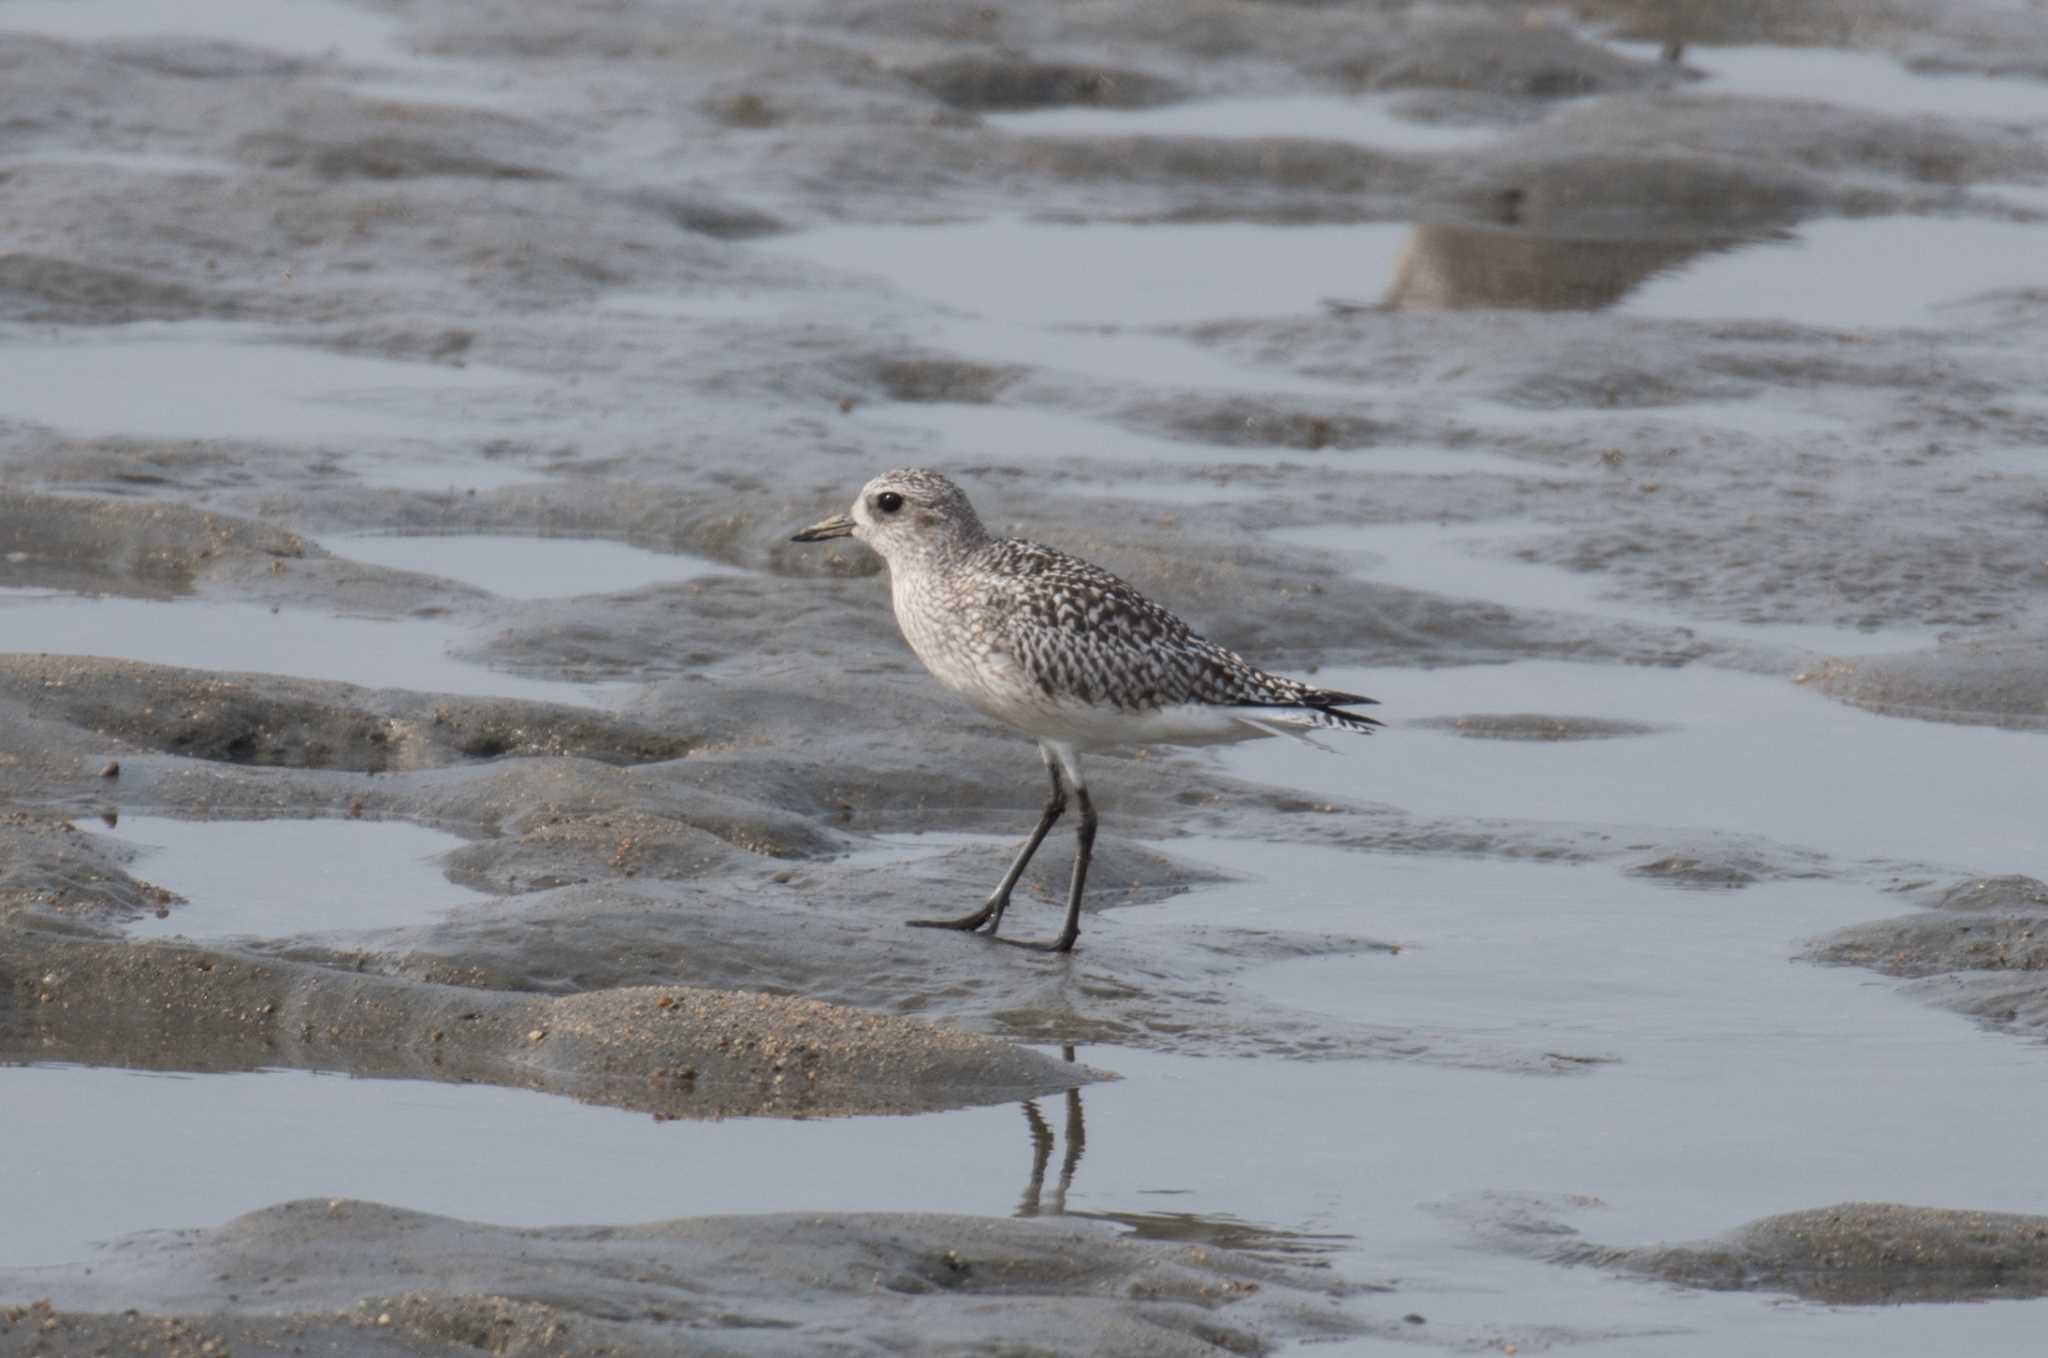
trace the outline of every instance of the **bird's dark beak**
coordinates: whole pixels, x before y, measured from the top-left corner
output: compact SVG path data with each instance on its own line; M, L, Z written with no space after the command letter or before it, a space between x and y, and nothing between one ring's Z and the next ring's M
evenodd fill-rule
M792 541L808 543L849 536L855 531L855 521L847 514L842 513L824 519L804 529L793 536Z

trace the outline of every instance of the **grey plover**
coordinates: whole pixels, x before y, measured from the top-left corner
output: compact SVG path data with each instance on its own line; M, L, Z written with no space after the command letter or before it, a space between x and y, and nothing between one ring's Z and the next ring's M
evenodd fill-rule
M1324 728L1369 733L1382 723L1344 708L1376 701L1271 675L1194 633L1185 622L1107 571L1045 545L990 536L962 490L936 471L900 468L870 480L848 513L832 515L794 535L799 543L853 536L878 552L889 569L894 612L907 642L932 675L983 713L1036 739L1053 786L1036 828L984 905L958 919L909 921L916 926L997 932L1014 887L1040 844L1066 808L1069 785L1082 815L1063 931L1047 950L1065 952L1073 948L1097 821L1078 759L1081 751L1129 744L1210 744Z

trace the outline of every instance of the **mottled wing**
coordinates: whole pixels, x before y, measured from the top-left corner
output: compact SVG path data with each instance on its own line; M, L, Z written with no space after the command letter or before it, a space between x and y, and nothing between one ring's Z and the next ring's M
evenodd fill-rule
M1107 571L1056 550L1028 542L1004 540L985 547L989 599L1001 616L998 635L1013 664L1047 697L1140 712L1189 703L1222 706L1320 707L1371 700L1319 690L1260 671L1233 653L1200 637L1182 620Z

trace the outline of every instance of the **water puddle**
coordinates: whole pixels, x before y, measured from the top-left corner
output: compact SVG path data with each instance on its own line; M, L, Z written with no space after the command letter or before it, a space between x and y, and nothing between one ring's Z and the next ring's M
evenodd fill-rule
M1103 912L1090 931L1244 927L1393 939L1402 951L1299 959L1240 974L1246 1001L1387 1027L1455 1031L1586 1060L1583 1075L1549 1078L1407 1063L1204 1059L1095 1047L1077 1057L1126 1077L1055 1100L913 1118L667 1122L522 1090L281 1072L191 1075L0 1065L12 1175L0 1265L50 1265L127 1231L202 1226L295 1197L348 1196L509 1225L644 1221L723 1212L866 1210L1085 1214L1167 1233L1244 1224L1343 1239L1334 1266L1357 1277L1399 1276L1399 1292L1355 1306L1548 1343L1542 1325L1611 1327L1652 1358L1829 1350L1871 1355L2027 1351L2048 1321L2048 1303L1834 1310L1745 1295L1698 1294L1484 1253L1425 1205L1494 1188L1597 1195L1586 1237L1623 1244L1712 1234L1767 1213L1860 1198L2048 1212L2048 1191L2029 1173L2048 1106L2047 1052L1910 1000L1870 973L1789 965L1801 938L1901 910L1898 900L1842 882L1763 882L1735 892L1681 891L1610 869L1181 839L1160 847L1239 875L1166 902ZM1811 224L1789 240L1700 258L1703 246L1562 242L1436 227L988 224L820 229L754 247L876 278L946 311L902 327L921 345L1133 387L1303 393L1363 405L1414 391L1270 370L1143 327L1315 313L1330 296L1377 296L1393 306L1605 307L1689 319L1766 316L1840 327L1940 324L1940 306L1986 289L2048 284L2038 226L1900 218ZM1533 662L1427 671L1323 671L1318 681L1375 694L1394 727L1333 756L1272 740L1201 756L1253 781L1464 819L1550 815L1634 842L1633 825L1733 831L1832 854L2048 876L2039 812L2048 742L2028 734L1881 718L1754 674ZM332 354L222 326L137 327L110 338L4 344L0 416L92 435L364 443L532 434L549 397L525 374ZM394 927L487 898L447 881L433 859L462 841L402 822L193 822L127 816L112 833L153 848L135 870L191 899L137 933L209 937ZM0 590L8 648L592 705L617 687L524 679L449 657L461 628L195 600L161 603ZM1499 455L1410 446L1329 452L1188 444L1037 409L894 404L855 410L850 427L933 460L1089 461L1172 469L1223 463L1422 475L1565 476ZM1374 556L1367 578L1529 608L1562 609L1842 655L1907 648L1918 634L1701 621L1609 599L1599 576L1502 558L1502 548L1551 529L1519 523L1307 529L1280 539ZM8 0L0 28L88 40L177 32L422 76L452 67L406 54L394 18L333 0L226 0L184 9L149 0ZM1901 112L2048 122L2048 85L1914 74L1870 53L1693 48L1712 90L1834 100ZM1312 97L990 118L1029 135L1309 135L1417 151L1460 150L1499 133L1405 122L1386 100ZM530 598L617 590L726 568L609 543L482 537L336 539L341 553ZM1770 436L1842 432L1841 421L1735 401L1635 411L1463 408L1476 425L1681 419ZM1474 739L1403 722L1484 712L1582 715L1646 723L1649 734L1575 743ZM626 318L788 322L814 293L693 298L620 292L602 304ZM460 494L543 479L520 467L448 459L361 463L369 485ZM995 836L889 836L841 864L902 863ZM151 173L212 173L168 157L78 157ZM1120 479L1130 494L1203 497L1186 479Z
M10 1195L11 1230L0 1234L0 1264L46 1264L86 1257L91 1243L136 1230L216 1224L242 1212L305 1196L347 1196L507 1225L651 1221L686 1215L789 1210L947 1210L1005 1214L1014 1207L1026 1176L1025 1127L1015 1107L986 1108L921 1117L809 1121L769 1119L669 1123L522 1090L289 1072L164 1076L103 1069L0 1067L0 1096L19 1163L38 1167ZM676 1175L682 1163L720 1166L717 1173ZM138 1127L150 1128L148 1155L135 1153ZM920 1167L916 1153L953 1149Z
M1207 1059L1084 1047L1077 1058L1126 1077L1052 1099L905 1119L660 1121L523 1091L283 1072L179 1077L29 1066L0 1069L12 1150L38 1171L17 1184L0 1264L86 1259L92 1242L135 1230L210 1225L252 1208L306 1196L351 1196L491 1223L636 1222L727 1212L881 1210L1089 1216L1172 1239L1306 1241L1344 1275L1399 1279L1395 1294L1350 1304L1378 1318L1425 1312L1433 1335L1492 1329L1531 1348L1545 1325L1608 1328L1630 1336L1630 1353L1689 1355L1782 1351L1773 1341L1921 1342L1981 1323L1996 1352L2040 1323L2048 1303L1854 1310L1788 1306L1776 1298L1694 1293L1478 1251L1429 1205L1497 1187L1588 1194L1600 1200L1578 1223L1591 1239L1622 1244L1706 1236L1770 1213L1849 1200L1900 1200L2048 1212L2048 1190L2015 1183L2044 1112L2043 1051L1910 1001L1867 973L1787 965L1800 937L1892 911L1882 896L1827 882L1769 884L1739 893L1680 893L1600 868L1484 863L1204 840L1162 846L1247 876L1159 904L1109 912L1098 930L1209 925L1365 933L1402 940L1402 952L1283 962L1245 975L1254 1003L1315 1008L1364 1023L1491 1032L1590 1059L1583 1076L1551 1078L1410 1064ZM1971 1154L1955 1155L1955 1109L1972 1109ZM135 1155L135 1127L150 1127L150 1156ZM677 1164L717 1164L718 1174L673 1174Z
M1615 305L1646 280L1680 268L1698 257L1728 250L1743 242L1730 238L1629 239L1556 237L1503 227L1428 222L1413 227L1382 300L1384 306L1406 310L1466 309L1599 310Z
M372 461L352 461L348 468L369 488L425 492L431 494L478 494L509 487L542 484L551 479L546 473L507 462L437 460L412 458L395 458Z
M1942 325L1941 307L1988 292L2048 286L2048 252L2042 249L2043 229L2038 224L1923 217L1812 221L1794 230L1790 240L1768 242L1710 258L1642 285L1621 308L1625 313L1649 317L1696 320L1772 319L1844 330Z
M1355 936L1399 944L1397 956L1309 958L1262 967L1243 982L1271 1000L1363 1023L1451 1030L1564 1051L1592 1042L1604 1058L1669 1068L1676 1056L1721 1044L1825 1036L1840 1025L1841 993L1783 962L1806 937L1899 912L1866 888L1827 882L1803 882L1714 895L1709 909L1699 893L1674 890L1603 867L1506 860L1431 860L1298 845L1208 839L1155 843L1157 851L1259 883L1255 900L1237 880L1112 915L1118 927L1264 928ZM1913 1010L1885 1004L1886 1015L1910 1028ZM1848 989L1869 988L1866 975Z
M609 540L582 538L546 538L496 534L414 535L363 534L323 539L321 545L338 556L380 566L422 573L478 587L509 599L557 598L621 592L645 586L719 575L744 574L739 568L693 555L656 552Z
M1098 499L1130 502L1134 504L1192 508L1206 506L1241 505L1259 498L1264 488L1283 493L1271 474L1242 474L1220 473L1213 476L1176 480L1157 478L1127 478L1088 487L1088 493Z
M146 918L127 927L138 936L213 939L242 936L268 937L415 926L454 906L491 899L487 895L449 881L433 859L466 843L458 836L401 821L286 819L195 821L127 814L110 830L97 821L81 821L78 828L148 848L132 869L135 875L187 898L160 918Z
M1217 1072L1232 1094L1202 1117L1205 1136L1256 1138L1257 1212L1359 1237L1353 1256L1399 1261L1410 1305L1438 1325L1608 1324L1666 1331L1630 1339L1629 1352L1709 1354L1744 1332L1868 1337L1870 1316L1912 1316L1917 1335L1940 1331L1939 1307L1833 1311L1639 1286L1631 1297L1608 1293L1609 1279L1552 1269L1525 1276L1498 1260L1455 1282L1456 1242L1433 1232L1418 1204L1514 1186L1589 1194L1600 1204L1573 1223L1600 1242L1637 1243L1707 1236L1770 1213L1843 1201L1889 1200L2041 1211L2048 1192L2011 1188L2011 1167L2030 1162L2027 1129L2048 1107L2038 1081L2045 1053L1914 1003L1866 973L1786 964L1805 937L1897 911L1883 896L1830 882L1775 883L1711 896L1662 888L1602 868L1417 859L1214 840L1159 847L1255 879L1208 887L1168 902L1113 912L1101 929L1181 924L1323 930L1399 940L1402 952L1283 962L1242 978L1260 998L1366 1023L1481 1033L1599 1060L1582 1079L1540 1079L1410 1068L1325 1067L1314 1091L1304 1068L1261 1062ZM1952 1155L1955 1107L1977 1108L1992 1123L1967 1158ZM1086 1058L1142 1080L1167 1063L1089 1051ZM1226 1181L1196 1179L1198 1211L1233 1201ZM1265 1103L1266 1115L1235 1133L1241 1099ZM1087 1161L1074 1196L1086 1204L1102 1161ZM1111 1134L1096 1131L1098 1092L1088 1089L1091 1152ZM1151 1086L1155 1107L1180 1095ZM1350 1129L1334 1140L1310 1124Z
M536 89L531 81L493 73L487 68L444 58L386 57L381 64L405 72L396 78L348 82L346 92L359 99L527 116L537 113Z
M1234 317L1312 314L1328 295L1379 285L1393 273L1411 229L1403 224L1273 226L1238 223L1154 225L1048 223L1001 219L948 225L828 227L780 238L759 247L826 266L877 276L906 293L993 320L1032 326L1163 326Z
M209 0L197 5L166 5L153 0L7 0L0 4L0 32L25 33L72 42L128 41L168 38L217 42L278 53L294 59L371 68L390 78L342 86L351 96L462 107L502 108L519 101L521 86L472 64L420 55L407 49L404 24L374 9L338 0Z
M1707 401L1655 406L1575 406L1545 410L1481 398L1459 402L1454 415L1467 426L1520 434L1535 428L1571 428L1591 421L1634 424L1649 428L1665 422L1702 426L1753 437L1791 439L1844 433L1850 427L1843 418L1812 411L1790 410L1764 400Z
M1399 309L1620 310L1628 314L1681 319L1777 319L1838 329L1939 324L1939 307L1985 292L2048 283L2038 225L1959 218L1890 217L1819 221L1758 237L1643 240L1551 237L1507 228L1427 223L1413 227L1378 305ZM1333 306L1368 310L1374 303L1335 298ZM1872 288L1871 278L1885 278L1885 287Z
M1498 142L1505 133L1502 128L1419 122L1399 115L1400 95L1336 95L1304 94L1208 100L1137 110L1080 107L983 115L982 122L1021 135L1312 139L1346 142L1399 151L1431 152L1470 149Z
M1881 894L1832 882L1773 883L1711 895L1670 889L1602 867L1413 859L1332 849L1209 840L1158 847L1254 880L1207 887L1167 902L1115 911L1101 927L1139 929L1187 924L1327 931L1400 941L1402 952L1284 961L1253 972L1242 983L1269 1001L1363 1023L1486 1035L1600 1062L1582 1080L1439 1072L1415 1073L1412 1088L1437 1087L1423 1108L1332 1122L1358 1131L1346 1154L1403 1167L1401 1192L1447 1197L1484 1185L1565 1185L1607 1201L1598 1226L1629 1240L1711 1233L1731 1223L1794 1207L1876 1196L1879 1184L1911 1185L1904 1200L1968 1203L2013 1202L1994 1169L2027 1162L2027 1127L1989 1130L1980 1165L1952 1172L1914 1164L1953 1137L1953 1108L2002 1109L2006 1119L2048 1106L2037 1085L2000 1092L2000 1082L2039 1076L2048 1053L1911 1001L1864 971L1787 964L1806 938L1900 911ZM1464 1103L1464 1095L1495 1086L1517 1134ZM1409 1086L1412 1072L1373 1069L1362 1087ZM1283 1197L1260 1206L1286 1220L1315 1214ZM1429 1129L1448 1139L1431 1164ZM1897 1096L1903 1080L1916 1092L1910 1108ZM1335 1220L1336 1230L1371 1229L1354 1220ZM1335 1100L1352 1081L1329 1080ZM2048 1204L2047 1188L2020 1196Z
M123 326L122 339L48 339L0 344L0 360L10 379L0 393L0 418L45 425L79 435L266 440L300 444L366 438L407 438L501 424L530 425L537 412L533 379L507 371L369 358L269 342L254 328L210 323Z
M682 320L705 322L745 322L782 320L806 315L815 303L811 292L755 291L748 292L671 294L633 290L622 290L605 294L596 303L597 310L620 316L667 321Z
M839 866L865 868L895 866L939 857L962 847L996 845L1014 848L1018 841L1014 836L948 831L924 831L870 836L862 846L834 860Z
M370 9L333 0L214 0L195 6L168 6L152 0L9 0L0 7L0 31L26 33L72 41L97 41L170 36L210 40L260 48L307 58L331 58L360 63L388 63L405 57L397 45L400 24Z
M1200 388L1295 393L1354 399L1375 389L1312 378L1240 362L1172 334L1124 329L1113 323L1085 326L1024 324L945 311L934 315L921 309L902 323L919 348L937 350L994 364L1017 365L1076 374L1106 382L1184 390ZM614 315L665 321L682 320L711 324L785 321L807 317L816 305L816 290L796 295L782 293L689 295L636 292L611 294L599 306ZM861 228L901 235L902 270L915 272L919 232L944 228ZM834 266L869 272L866 260L834 258ZM793 235L754 248L774 248L806 239ZM946 306L966 305L964 300L941 298ZM932 289L910 289L921 298ZM859 304L872 312L872 299Z
M1324 308L1602 310L1679 320L1770 319L1847 329L1938 324L1940 307L1987 291L2048 285L2048 254L2039 250L2036 225L1960 218L1890 217L1820 221L1763 238L1577 239L1450 223L1341 225L1052 223L1004 219L970 223L828 227L784 237L758 248L882 280L906 294L964 314L945 322L949 347L980 357L1154 383L1185 365L1191 345L1128 331L1236 318L1302 315ZM1210 355L1182 383L1236 388L1260 383L1258 370ZM781 315L785 302L712 308L711 319ZM1264 386L1331 393L1340 385L1275 377ZM659 298L615 299L614 304L660 316Z
M2040 213L2048 213L2048 186L2025 184L1984 184L1976 186L1975 191L2026 211Z
M1327 754L1285 739L1250 742L1214 756L1232 775L1318 794L1390 803L1417 815L1468 818L1566 817L1572 824L1733 831L1840 858L1934 864L1972 873L2022 873L2048 879L2048 840L2039 833L2038 805L2048 780L2048 744L2038 734L1892 718L1849 708L1788 680L1696 666L1669 668L1525 661L1424 671L1323 669L1316 682L1378 698L1395 729ZM1465 738L1444 729L1402 728L1400 722L1480 713L1537 713L1639 722L1667 729L1627 738L1562 742ZM1644 832L1645 862L1657 838Z
M1383 286L1405 247L1406 225L1280 226L1236 223L1156 225L1051 223L1000 219L973 223L830 227L781 237L754 247L880 281L942 311L908 320L920 345L989 363L1047 369L1123 386L1301 394L1361 401L1381 393L1371 384L1320 379L1246 362L1151 328L1246 316L1302 315L1320 311L1324 298ZM688 299L678 299L691 315L725 319L731 309L714 303L706 313ZM652 309L650 298L631 305Z
M530 679L453 659L446 650L462 631L448 624L420 619L364 619L293 609L274 610L262 605L198 600L150 601L113 596L80 596L29 590L0 590L0 619L9 651L98 656L212 671L274 674L425 692L513 698L584 706L605 703L621 686Z
M126 154L110 152L50 151L0 156L0 171L43 166L88 167L147 174L229 177L241 173L241 167L231 162L195 157L155 154ZM0 19L4 19L7 10L0 7Z
M1003 220L949 225L832 227L788 236L759 247L865 275L952 312L929 322L923 335L935 346L988 362L1021 364L1129 384L1296 393L1364 400L1401 393L1267 369L1146 329L1246 317L1298 316L1336 307L1570 309L1618 309L1631 315L1686 320L1769 319L1848 329L1941 324L1940 307L1989 291L2048 285L2048 252L2039 251L2036 225L1966 219L1895 217L1815 222L1760 242L1577 240L1466 226L1385 224L1339 226L1066 224ZM1745 403L1706 403L1693 412L1733 428Z
M2048 84L2027 78L1914 72L1884 53L1817 47L1688 45L1684 54L1684 64L1705 74L1707 80L1688 88L1702 93L1817 102L1875 111L1895 116L1929 116L1984 120L2006 125L2048 123ZM1615 51L1639 61L1657 61L1660 49L1656 43L1609 43Z
M920 340L938 350L994 364L1013 364L1059 372L1116 387L1146 387L1161 391L1238 391L1369 401L1380 397L1413 393L1367 383L1305 377L1281 367L1266 367L1239 360L1173 334L1100 328L1041 327L939 315L920 327Z
M1891 628L1867 632L1831 626L1788 623L1747 623L1704 620L1672 610L1612 600L1613 582L1598 574L1513 558L1512 547L1569 532L1522 519L1477 524L1450 526L1432 523L1372 524L1330 524L1278 530L1267 535L1276 541L1372 557L1359 576L1376 582L1450 596L1481 599L1510 608L1597 614L1604 618L1687 629L1702 636L1745 640L1832 655L1883 654L1929 644L1931 636L1915 629Z
M1974 455L1972 459L1982 470L2001 474L2030 477L2048 476L2048 448L2037 446L2017 446L1989 449Z
M957 465L991 458L1033 466L1067 462L1082 470L1105 462L1118 464L1116 479L1089 487L1093 493L1165 498L1221 498L1235 493L1229 485L1215 482L1132 481L1122 470L1128 467L1313 467L1320 478L1337 474L1442 476L1487 475L1570 480L1592 474L1579 469L1561 469L1486 452L1419 445L1379 445L1346 449L1315 450L1265 445L1225 445L1176 440L1135 431L1113 423L1046 409L992 404L900 403L859 407L849 417L857 424L905 435L899 447L904 456Z

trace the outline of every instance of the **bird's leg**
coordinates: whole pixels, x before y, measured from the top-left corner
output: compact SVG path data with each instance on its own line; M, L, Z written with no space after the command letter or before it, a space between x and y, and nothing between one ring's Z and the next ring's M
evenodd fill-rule
M1077 830L1077 846L1064 925L1056 941L1049 943L1026 943L1013 945L1057 953L1070 953L1078 937L1081 906L1097 827L1097 816L1080 770L1077 754L1071 746L1056 743L1043 746L1057 787L1062 767L1080 804L1081 820ZM1051 825L1050 813L1026 853ZM1063 794L1059 805L1065 805Z
M913 920L907 922L913 927L943 928L973 931L987 924L993 938L1012 892L1039 846L1066 808L1066 792L1058 764L1048 755L1046 760L1052 783L1052 792L1042 811L1040 821L1031 836L1022 847L994 892L980 909L963 917L947 920Z
M1072 873L1066 917L1061 934L1050 950L1058 952L1070 952L1078 938L1081 905L1087 873L1097 828L1097 816L1085 786L1077 783L1075 790L1080 805L1081 820L1077 830L1077 851Z

